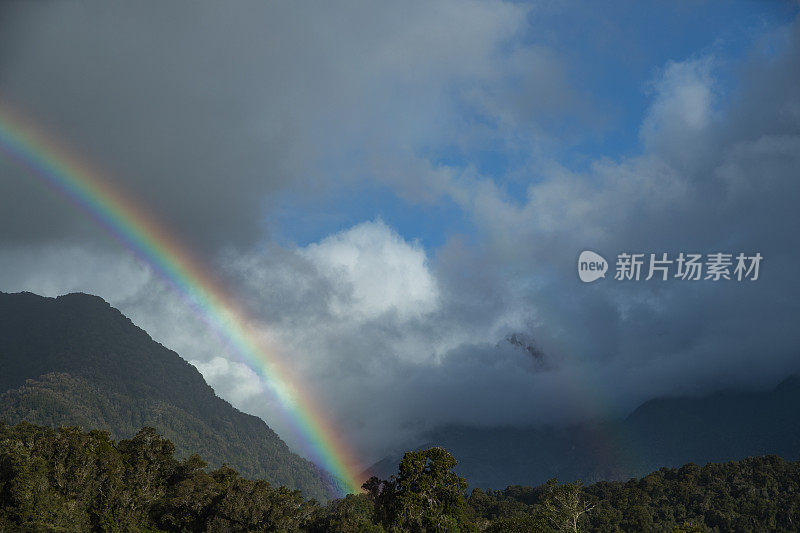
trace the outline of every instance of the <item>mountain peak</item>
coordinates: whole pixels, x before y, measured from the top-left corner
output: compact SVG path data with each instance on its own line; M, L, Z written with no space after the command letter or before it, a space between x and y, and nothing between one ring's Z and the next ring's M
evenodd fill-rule
M302 489L307 496L322 500L338 495L335 480L328 474L294 453L262 419L240 412L216 395L197 369L171 350L154 341L148 334L100 297L78 292L50 299L30 293L0 294L0 415L0 420L14 423L22 420L47 425L80 425L88 429L106 429L116 438L129 438L144 426L151 426L173 441L180 455L197 453L209 459L212 466L227 463L247 476L264 478L274 484Z

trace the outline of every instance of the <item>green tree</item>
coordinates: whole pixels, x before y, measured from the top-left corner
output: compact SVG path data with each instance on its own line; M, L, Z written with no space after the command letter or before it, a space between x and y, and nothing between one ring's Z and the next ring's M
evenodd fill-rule
M401 461L398 474L387 481L381 481L374 478L363 485L365 489L375 501L376 515L388 528L402 531L423 532L436 532L459 531L475 529L466 500L467 481L452 471L457 462L453 456L443 449L438 447L426 450L406 453Z
M311 533L352 532L367 533L383 533L384 529L380 524L374 522L374 503L369 494L348 494L344 499L334 500L328 503L326 507L321 509L307 529Z
M672 533L704 533L710 530L709 529L694 522L690 521L686 521L680 525L676 526L672 529Z

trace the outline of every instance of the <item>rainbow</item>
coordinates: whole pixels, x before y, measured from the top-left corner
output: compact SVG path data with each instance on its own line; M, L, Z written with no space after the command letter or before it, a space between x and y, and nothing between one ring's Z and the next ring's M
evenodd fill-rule
M274 347L270 347L256 332L252 322L232 297L199 261L140 205L69 151L46 136L30 122L5 106L0 106L0 152L60 193L149 266L187 301L198 314L247 366L257 373L263 384L277 395L285 409L283 414L290 423L291 429L299 435L312 459L341 481L343 494L359 491L359 462L324 414L308 389L302 389Z

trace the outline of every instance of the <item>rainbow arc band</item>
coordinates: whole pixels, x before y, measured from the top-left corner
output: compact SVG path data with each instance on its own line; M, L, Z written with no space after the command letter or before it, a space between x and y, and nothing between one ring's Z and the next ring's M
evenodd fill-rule
M263 383L279 397L285 410L284 415L295 432L300 436L313 460L340 480L343 494L358 491L359 462L342 437L329 422L308 388L303 389L276 349L259 337L251 326L251 321L232 297L195 257L161 224L140 205L71 152L38 129L34 124L6 106L0 104L0 155L15 162L50 188L63 196L143 261L187 302L201 318L241 361L258 374Z

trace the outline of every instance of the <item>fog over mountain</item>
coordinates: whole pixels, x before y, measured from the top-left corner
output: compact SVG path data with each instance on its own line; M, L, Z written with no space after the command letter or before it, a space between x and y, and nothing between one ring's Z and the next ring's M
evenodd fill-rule
M343 436L368 463L439 426L516 427L624 416L650 398L678 394L703 394L733 387L767 390L800 369L800 301L797 281L800 178L800 33L796 3L640 7L620 2L603 9L588 2L542 3L423 1L397 4L211 3L4 2L0 9L0 102L31 119L93 164L196 252L249 311L255 325L274 342ZM250 369L214 337L164 282L65 200L0 156L0 292L30 291L50 296L79 291L100 295L162 343L188 359L222 397L247 413L257 414L298 450L276 413L280 406ZM588 248L614 262L618 253L760 253L764 256L758 281L615 281L612 275L587 285L576 275L576 257Z

